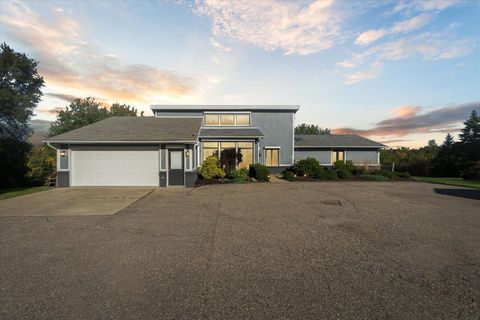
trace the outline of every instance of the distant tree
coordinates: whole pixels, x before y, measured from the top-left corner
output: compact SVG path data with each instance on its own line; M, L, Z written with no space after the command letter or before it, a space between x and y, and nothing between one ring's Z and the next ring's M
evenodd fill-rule
M454 139L453 137L449 132L446 136L444 141L442 145L442 148L447 148L451 147L454 143Z
M55 121L51 125L48 132L49 137L64 133L87 125L107 118L113 116L136 116L138 110L128 105L115 103L111 105L110 109L103 107L101 103L90 97L83 99L79 98L72 101L66 109L59 112Z
M112 104L110 109L109 112L109 116L136 116L137 114L137 109L129 105L123 104L116 103Z
M464 127L461 131L460 135L460 140L465 143L469 143L477 141L480 141L480 119L476 111L477 110L473 110L470 115L470 116L464 123Z
M295 134L302 135L313 135L326 134L330 134L330 129L327 128L323 128L317 125L302 123L304 124L297 125L295 128Z
M26 160L28 152L31 146L26 140L31 133L28 123L42 95L41 89L44 84L43 78L38 74L37 69L38 62L23 53L16 52L5 43L0 45L0 157L1 161L0 170L0 186L14 186L23 183L26 170Z

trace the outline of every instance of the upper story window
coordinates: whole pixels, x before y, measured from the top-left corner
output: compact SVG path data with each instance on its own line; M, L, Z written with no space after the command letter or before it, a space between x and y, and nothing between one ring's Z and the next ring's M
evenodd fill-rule
M250 126L250 113L205 113L204 120L204 125L207 126Z

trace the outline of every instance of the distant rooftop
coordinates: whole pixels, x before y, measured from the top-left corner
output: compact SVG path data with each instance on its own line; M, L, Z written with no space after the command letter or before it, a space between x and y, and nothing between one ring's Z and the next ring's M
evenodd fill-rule
M360 147L364 148L367 147L378 148L387 147L382 144L363 137L358 135L350 134L321 134L319 135L295 135L295 148L302 147Z
M150 107L152 111L161 110L167 111L190 110L231 110L235 111L248 110L275 110L298 111L300 107L299 105L210 105L206 104L204 105L151 105Z

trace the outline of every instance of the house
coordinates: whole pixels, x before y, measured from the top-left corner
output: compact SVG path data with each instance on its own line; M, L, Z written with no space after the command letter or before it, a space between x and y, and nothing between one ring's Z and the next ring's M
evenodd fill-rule
M290 105L151 105L155 117L112 117L63 134L48 138L44 142L57 150L57 187L81 186L193 186L197 178L197 169L208 156L217 155L222 161L223 165L232 168L248 168L251 163L266 164L272 173L279 173L296 161L308 157L315 157L324 165L331 165L337 160L350 160L359 165L379 165L379 151L383 145L356 135L340 135L294 136L295 116L300 106Z

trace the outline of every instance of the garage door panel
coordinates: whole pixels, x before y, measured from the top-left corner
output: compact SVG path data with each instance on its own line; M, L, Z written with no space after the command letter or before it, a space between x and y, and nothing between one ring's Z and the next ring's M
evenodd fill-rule
M158 149L152 148L136 148L129 150L98 150L100 149L84 150L72 150L72 186L159 186L158 174L159 168Z

